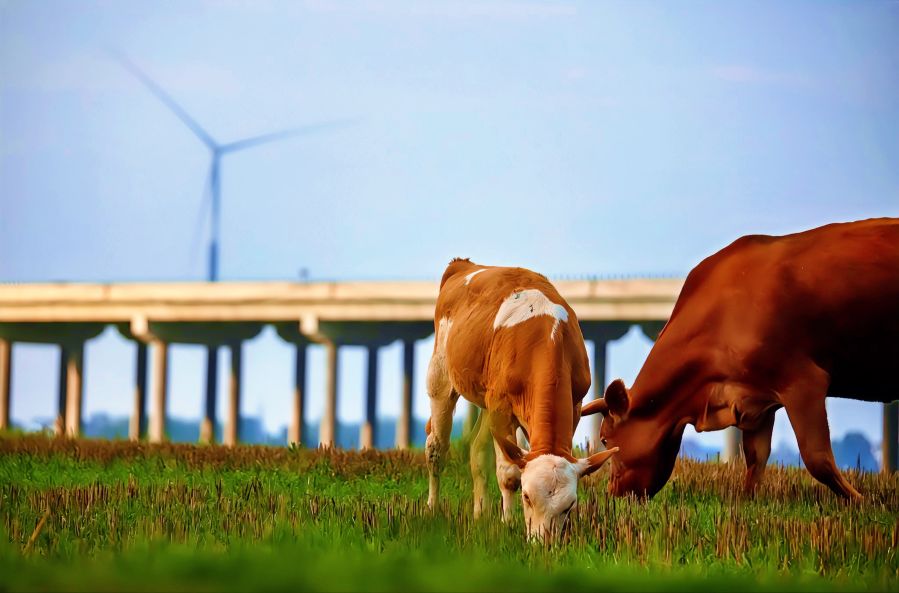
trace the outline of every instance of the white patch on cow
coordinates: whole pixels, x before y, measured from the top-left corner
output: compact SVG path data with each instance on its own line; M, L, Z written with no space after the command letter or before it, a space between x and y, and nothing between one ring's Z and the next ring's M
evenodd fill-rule
M555 319L550 338L555 341L557 330L560 323L568 322L568 313L564 306L551 301L538 289L527 289L515 292L504 300L497 313L494 322L494 330L503 327L511 327L535 317L546 315Z
M521 485L525 519L528 535L540 539L558 535L568 518L577 501L577 485L579 477L577 469L574 464L563 458L555 455L547 454L539 456L527 463L521 475Z
M468 285L476 275L487 270L483 269L479 269L473 272L472 272L465 276L465 285Z

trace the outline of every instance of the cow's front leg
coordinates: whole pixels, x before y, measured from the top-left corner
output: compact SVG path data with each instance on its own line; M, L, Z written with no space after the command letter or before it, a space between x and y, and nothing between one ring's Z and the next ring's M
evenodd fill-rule
M752 494L763 476L770 453L773 427L776 413L772 410L765 415L758 427L748 430L743 430L742 437L742 446L747 468L744 483L744 489L747 494Z
M518 466L508 462L494 439L494 446L496 465L496 472L497 480L502 496L502 518L503 522L507 522L511 520L512 516L512 510L514 506L515 494L521 486L521 471Z
M832 450L826 413L825 396L828 382L826 373L815 367L824 377L812 377L819 379L817 382L806 379L781 393L781 398L797 438L801 457L809 472L819 481L841 496L851 499L862 499L861 495L842 475L836 465Z
M521 468L507 460L496 439L501 439L515 440L518 424L508 409L501 408L492 411L489 418L490 430L493 437L497 480L502 497L502 518L504 523L511 520L514 505L515 493L519 490L521 483Z
M432 510L436 506L439 496L440 476L445 458L449 448L453 414L458 395L453 389L446 371L445 358L441 352L435 352L429 364L427 384L431 410L431 416L427 424L426 456L429 472L429 488L428 505Z

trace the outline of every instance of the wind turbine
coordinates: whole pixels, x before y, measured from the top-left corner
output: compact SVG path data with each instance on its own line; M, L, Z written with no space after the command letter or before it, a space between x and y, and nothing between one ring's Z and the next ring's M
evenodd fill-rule
M203 128L167 93L136 65L120 53L112 52L124 67L142 83L147 89L179 118L209 150L211 155L211 162L209 174L209 186L211 195L210 214L210 232L208 258L208 281L218 282L219 272L220 217L221 209L221 193L220 174L222 157L228 154L265 144L349 124L354 120L336 120L296 127L270 133L249 137L226 143L219 143ZM217 374L218 350L217 346L209 346L207 351L206 413L201 431L201 439L211 442L214 438L215 408L217 389Z

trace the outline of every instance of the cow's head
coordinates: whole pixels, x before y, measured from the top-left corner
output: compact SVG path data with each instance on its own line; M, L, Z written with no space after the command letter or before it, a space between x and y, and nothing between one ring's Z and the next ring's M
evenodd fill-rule
M672 472L680 444L681 431L676 430L672 422L662 422L660 418L639 413L631 409L631 399L624 382L617 378L606 389L604 398L593 401L583 407L582 416L598 413L604 414L600 435L603 446L616 449L620 447L623 452L613 458L610 468L609 493L618 496L633 494L642 497L652 496L664 486Z
M521 480L522 502L526 527L528 536L543 541L555 539L561 532L571 512L577 505L577 483L579 478L589 475L599 469L618 449L611 449L597 453L586 458L571 460L551 454L541 454L531 458L516 444L506 438L496 438L504 456L511 463L518 466L521 471Z

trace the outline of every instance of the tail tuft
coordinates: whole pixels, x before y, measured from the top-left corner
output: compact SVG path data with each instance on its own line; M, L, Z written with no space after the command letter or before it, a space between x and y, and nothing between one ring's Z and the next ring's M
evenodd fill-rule
M471 267L476 265L468 258L462 258L456 257L451 260L446 269L442 277L440 284L441 289L451 276L463 269L470 269Z

